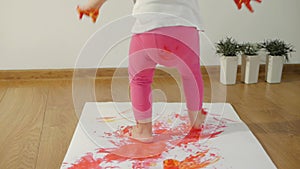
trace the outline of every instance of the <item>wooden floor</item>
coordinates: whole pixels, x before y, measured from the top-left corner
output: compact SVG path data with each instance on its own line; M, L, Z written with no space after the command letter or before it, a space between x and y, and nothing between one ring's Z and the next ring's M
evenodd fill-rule
M72 95L72 80L45 80L23 81L19 80L11 81L0 81L0 169L54 169L59 168L67 150L75 128L77 124L77 116L84 101L93 101L93 93L83 91L76 93L81 97L75 99L76 104L74 109ZM210 77L204 76L205 84L205 102L216 101L225 101L231 103L243 121L248 125L251 130L259 140L276 165L280 169L295 169L300 167L300 73L292 73L284 74L282 83L278 84L268 84L263 81L263 77L260 77L259 83L254 85L248 85L240 83L230 86L224 86L214 79L219 77ZM112 79L108 77L97 79L95 84L96 101L129 101L128 90L128 82L127 78L116 78ZM154 95L155 101L161 101L176 102L181 101L180 88L172 77L156 77L153 84L153 88L162 90L165 94L165 96L157 90ZM76 82L75 89L80 89L93 84L93 80L81 79Z

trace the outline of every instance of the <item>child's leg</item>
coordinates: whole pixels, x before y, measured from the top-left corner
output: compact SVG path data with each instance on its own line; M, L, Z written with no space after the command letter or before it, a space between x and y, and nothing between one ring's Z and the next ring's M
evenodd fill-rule
M187 67L188 68L182 68L184 67L179 68L179 72L181 73L181 77L183 85L184 92L189 115L191 124L194 128L198 128L199 129L203 123L206 117L205 114L202 114L203 92L203 82L199 64L199 59L197 62L197 59L192 59L192 58L197 56L190 55L190 60L185 62ZM193 63L188 63L190 62L195 62Z
M132 108L134 113L135 119L137 124L136 125L133 132L132 131L132 136L136 138L144 138L151 137L152 135L152 103L151 88L152 78L154 73L154 69L146 69L132 76L130 83L130 95L132 104Z
M150 69L146 69L139 72L133 74L133 72L131 68L130 70L131 74L130 87L130 95L132 103L133 109L134 114L136 121L143 122L151 122L152 116L152 101L151 90L152 78L154 74L154 69L152 68ZM135 62L136 65L136 60L131 60Z
M130 46L129 57L129 65L128 69L130 84L130 95L134 114L137 124L134 129L133 133L133 137L140 138L146 138L152 136L152 105L151 86L153 79L154 72L156 63L149 59L147 49L144 48L146 41L141 42L140 35L136 35L132 37Z
M191 36L195 37L194 38L194 46L189 46L189 47L185 53L186 54L181 57L183 64L178 64L178 69L181 75L185 97L191 124L192 126L193 127L198 129L201 128L203 123L204 123L206 116L205 114L202 114L203 96L203 81L200 66L200 60L199 53L195 53L195 51L199 51L200 53L199 44L199 37L198 32L190 32Z
M200 54L199 36L198 32L195 28L187 27L182 27L178 26L178 27L161 28L151 32L155 33L159 33L161 35L157 35L158 48L163 50L167 50L173 55L176 59L172 66L176 67L181 75L186 102L192 126L195 128L200 128L205 119L205 115L201 113L203 98L203 82L200 67ZM158 60L158 63L166 66L170 66L169 60L165 61L164 59L155 58Z

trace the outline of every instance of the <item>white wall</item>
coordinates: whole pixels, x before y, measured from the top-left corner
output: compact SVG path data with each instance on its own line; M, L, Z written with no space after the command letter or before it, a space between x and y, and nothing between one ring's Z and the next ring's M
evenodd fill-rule
M0 1L0 70L19 69L50 69L73 68L79 53L81 49L90 36L103 25L121 17L130 14L132 7L132 0L109 0L102 9L100 18L96 24L92 24L90 20L86 19L79 21L75 8L77 4L83 4L86 0L69 1L55 0L30 0L24 1L16 0ZM238 11L235 6L232 0L221 0L217 1L203 0L199 0L207 37L214 43L227 36L232 36L241 42L245 41L256 42L271 38L279 38L293 44L298 52L300 44L300 19L297 17L300 16L300 0L290 0L286 1L278 0L263 0L263 4L254 4L255 13L251 14L246 10ZM113 49L102 63L101 66L106 67L117 67L127 54L128 49L128 40L125 40ZM206 65L214 65L218 64L218 60L209 44L207 39L202 36L202 59ZM298 53L294 53L290 63L300 63L300 57Z

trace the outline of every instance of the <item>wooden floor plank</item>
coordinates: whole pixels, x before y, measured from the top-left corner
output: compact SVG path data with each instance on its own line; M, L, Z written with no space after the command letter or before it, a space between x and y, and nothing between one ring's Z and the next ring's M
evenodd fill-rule
M5 95L0 103L0 131L1 135L0 140L0 168L6 168L10 169L17 168L34 168L36 163L42 127L44 116L45 107L47 99L47 89L38 87L39 88L35 88L30 87L26 88L9 88Z
M300 124L299 111L300 109L299 104L294 104L296 103L290 99L292 98L300 103L299 92L297 97L294 91L297 91L298 82L293 82L293 86L287 83L273 84L262 83L254 85L247 85L239 84L236 86L232 86L229 92L229 103L236 102L235 107L242 120L246 122L251 130L256 136L262 144L265 149L269 154L271 158L278 167L279 168L295 168L299 163L299 153L292 150L299 150L300 148L299 144ZM238 100L230 95L242 95L242 99ZM243 90L236 90L239 85L245 86ZM290 112L294 110L294 114ZM290 164L286 162L290 160Z
M263 140L262 143L265 148L270 155L272 159L276 165L279 169L288 169L299 168L299 147L300 137L298 136L290 136L286 134L275 134L269 133L260 138ZM274 140L278 140L279 141L274 141Z
M67 151L69 145L74 131L77 124L77 118L74 109L72 99L72 87L69 81L49 85L49 92L47 105L45 115L43 130L40 143L38 158L36 167L37 169L52 168L59 168Z
M1 87L0 90L0 103L5 94L7 90L7 88L5 87Z

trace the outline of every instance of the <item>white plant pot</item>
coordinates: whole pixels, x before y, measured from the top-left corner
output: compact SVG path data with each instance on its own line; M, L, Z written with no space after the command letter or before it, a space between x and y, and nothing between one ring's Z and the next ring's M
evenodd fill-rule
M253 56L242 55L241 75L241 81L247 84L251 84L256 83L258 82L258 78L260 62L260 57L259 55Z
M229 57L222 56L221 58L220 56L220 80L222 84L231 85L229 84L234 84L236 83L237 69L238 62L238 58L237 56Z
M281 81L283 65L285 61L284 57L280 56L273 56L267 55L266 60L266 78L265 80L269 83L280 83Z

